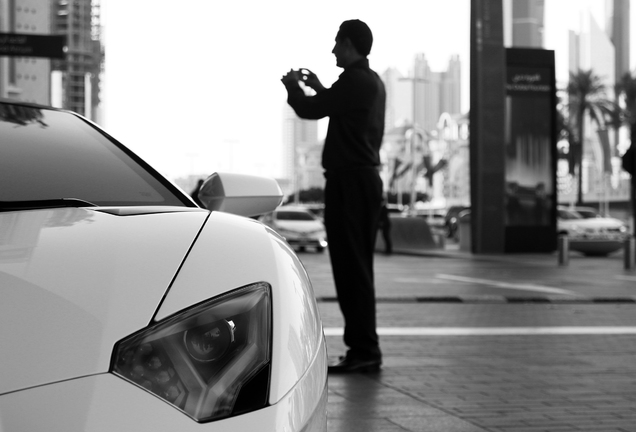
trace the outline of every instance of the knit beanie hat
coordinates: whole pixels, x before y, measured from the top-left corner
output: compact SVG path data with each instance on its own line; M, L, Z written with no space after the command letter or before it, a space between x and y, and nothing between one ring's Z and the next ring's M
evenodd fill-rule
M362 21L356 19L352 20L344 21L341 25L337 34L337 38L341 39L348 38L352 43L356 49L361 55L366 56L370 53L373 41L372 33L369 27Z

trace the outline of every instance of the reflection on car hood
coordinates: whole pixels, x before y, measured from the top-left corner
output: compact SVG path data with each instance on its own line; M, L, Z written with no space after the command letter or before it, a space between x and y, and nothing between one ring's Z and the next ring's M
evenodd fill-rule
M0 213L0 284L2 295L0 299L0 349L1 355L0 394L62 380L107 371L114 343L123 337L147 326L209 213L205 211L161 212L150 214L129 211L123 216L86 208L64 208Z
M324 225L320 222L316 220L304 221L277 220L275 223L275 228L298 232L309 232L324 229Z

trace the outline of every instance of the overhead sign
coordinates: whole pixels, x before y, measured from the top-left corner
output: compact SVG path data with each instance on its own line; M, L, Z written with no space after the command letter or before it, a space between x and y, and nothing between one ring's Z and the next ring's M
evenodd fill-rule
M23 57L40 57L61 59L65 58L66 35L45 35L27 34L5 33L0 33L0 56Z

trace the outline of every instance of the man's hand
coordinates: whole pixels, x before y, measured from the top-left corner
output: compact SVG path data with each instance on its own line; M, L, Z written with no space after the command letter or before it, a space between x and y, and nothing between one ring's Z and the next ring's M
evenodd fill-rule
M292 85L298 85L298 81L302 81L302 77L300 71L296 70L291 70L285 74L281 79L281 81L286 87Z
M302 82L306 85L311 88L318 93L324 90L325 88L321 83L318 78L316 74L306 68L301 68L299 71L301 78Z

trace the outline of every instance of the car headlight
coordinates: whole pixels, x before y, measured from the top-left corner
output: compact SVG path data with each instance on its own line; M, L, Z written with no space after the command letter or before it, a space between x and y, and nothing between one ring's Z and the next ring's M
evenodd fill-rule
M264 282L242 288L208 301L147 328L121 341L116 345L111 368L112 372L164 400L199 422L215 420L263 408L267 404L270 379L271 335L271 313L270 286Z

